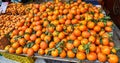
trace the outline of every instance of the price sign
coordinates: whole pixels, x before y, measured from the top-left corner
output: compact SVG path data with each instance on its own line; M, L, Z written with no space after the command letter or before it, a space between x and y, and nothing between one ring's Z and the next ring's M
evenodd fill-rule
M5 13L6 9L8 5L8 2L2 2L0 9L0 13Z

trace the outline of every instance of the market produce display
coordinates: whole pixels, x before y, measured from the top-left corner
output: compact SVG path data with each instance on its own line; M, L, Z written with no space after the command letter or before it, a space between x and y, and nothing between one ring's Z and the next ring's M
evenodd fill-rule
M1 15L0 18L0 40L2 38L11 31L15 28L15 24L21 20L22 18L22 16L18 16L10 15Z
M20 23L19 21L16 25L18 26L10 33L10 40L11 44L7 46L6 46L5 50L8 50L9 53L23 54L27 54L28 56L32 56L35 54L33 53L38 53L40 55L50 55L54 57L59 57L64 58L68 57L69 58L76 58L80 60L84 60L86 59L90 61L100 60L98 61L103 62L109 61L107 62L112 63L118 63L118 56L116 55L116 51L113 40L112 41L111 35L113 23L110 19L110 17L104 15L102 12L101 8L96 7L91 4L86 3L81 1L82 0L77 0L77 2L66 2L64 3L60 2L54 3L56 2L48 2L40 4L33 4L31 10L30 8L29 13L26 14L23 19L20 19Z
M32 4L29 4L25 5L21 3L13 3L9 4L6 10L6 13L4 14L11 15L25 15L31 7Z

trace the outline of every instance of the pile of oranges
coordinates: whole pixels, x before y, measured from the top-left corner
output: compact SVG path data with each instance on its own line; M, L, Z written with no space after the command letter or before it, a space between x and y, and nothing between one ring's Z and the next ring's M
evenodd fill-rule
M0 15L0 40L11 31L15 28L15 23L19 22L20 19L22 19L22 16L18 16L10 15Z
M60 2L54 3L56 2L48 2L40 4L35 4L31 5L33 6L29 11L29 13L24 16L24 19L21 19L19 23L16 24L17 26L15 30L14 29L12 33L10 33L10 40L11 44L10 44L8 49L9 53L24 54L22 53L29 55L27 56L31 56L35 53L37 53L40 55L50 55L54 57L58 57L64 58L68 57L69 58L75 58L75 57L80 60L84 60L86 59L92 61L98 60L101 62L105 62L107 61L111 63L118 63L118 57L116 54L116 50L114 47L114 43L111 37L112 28L113 24L109 17L104 15L101 11L101 8L96 7L91 4L87 4L87 3L80 1L82 0L77 0L77 2L70 2L64 3Z

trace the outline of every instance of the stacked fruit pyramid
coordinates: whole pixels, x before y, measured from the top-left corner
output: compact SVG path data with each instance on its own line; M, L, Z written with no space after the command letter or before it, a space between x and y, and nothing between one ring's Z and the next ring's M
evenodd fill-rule
M20 20L20 21L17 25L16 29L11 32L10 35L10 39L11 44L6 47L5 49L9 51L9 53L23 54L23 53L29 55L27 56L31 56L35 54L33 53L37 53L40 55L49 55L54 57L58 57L64 58L68 57L69 58L76 58L80 60L84 60L86 59L90 61L93 61L98 60L101 62L105 62L107 61L111 63L118 63L118 56L116 55L116 51L117 51L114 45L114 43L111 37L111 35L113 23L108 16L105 16L102 12L101 8L96 7L89 3L89 4L84 2L80 0L77 0L77 2L63 2L65 3L59 2L48 2L40 4L33 4L31 10L30 8L29 13L24 16L25 18Z

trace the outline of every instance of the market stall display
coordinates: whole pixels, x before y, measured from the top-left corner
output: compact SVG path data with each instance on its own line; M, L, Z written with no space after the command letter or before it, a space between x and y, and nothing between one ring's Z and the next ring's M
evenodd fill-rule
M0 49L4 49L6 45L9 45L8 34L15 28L15 24L21 20L22 16L6 15L1 15L0 18Z
M109 16L105 16L102 12L102 9L93 5L89 3L89 4L80 0L77 0L77 2L46 2L39 4L31 4L29 11L24 15L24 18L22 18L21 17L20 22L16 23L16 26L14 30L9 34L10 36L10 45L6 46L5 50L9 52L9 53L13 53L21 55L22 54L27 54L27 56L43 57L49 56L51 58L56 58L60 57L62 61L62 59L71 58L77 60L85 60L94 61L99 60L100 62L104 62L108 61L110 63L118 63L119 59L116 53L117 50L113 41L111 32L112 32L113 23L110 18Z

